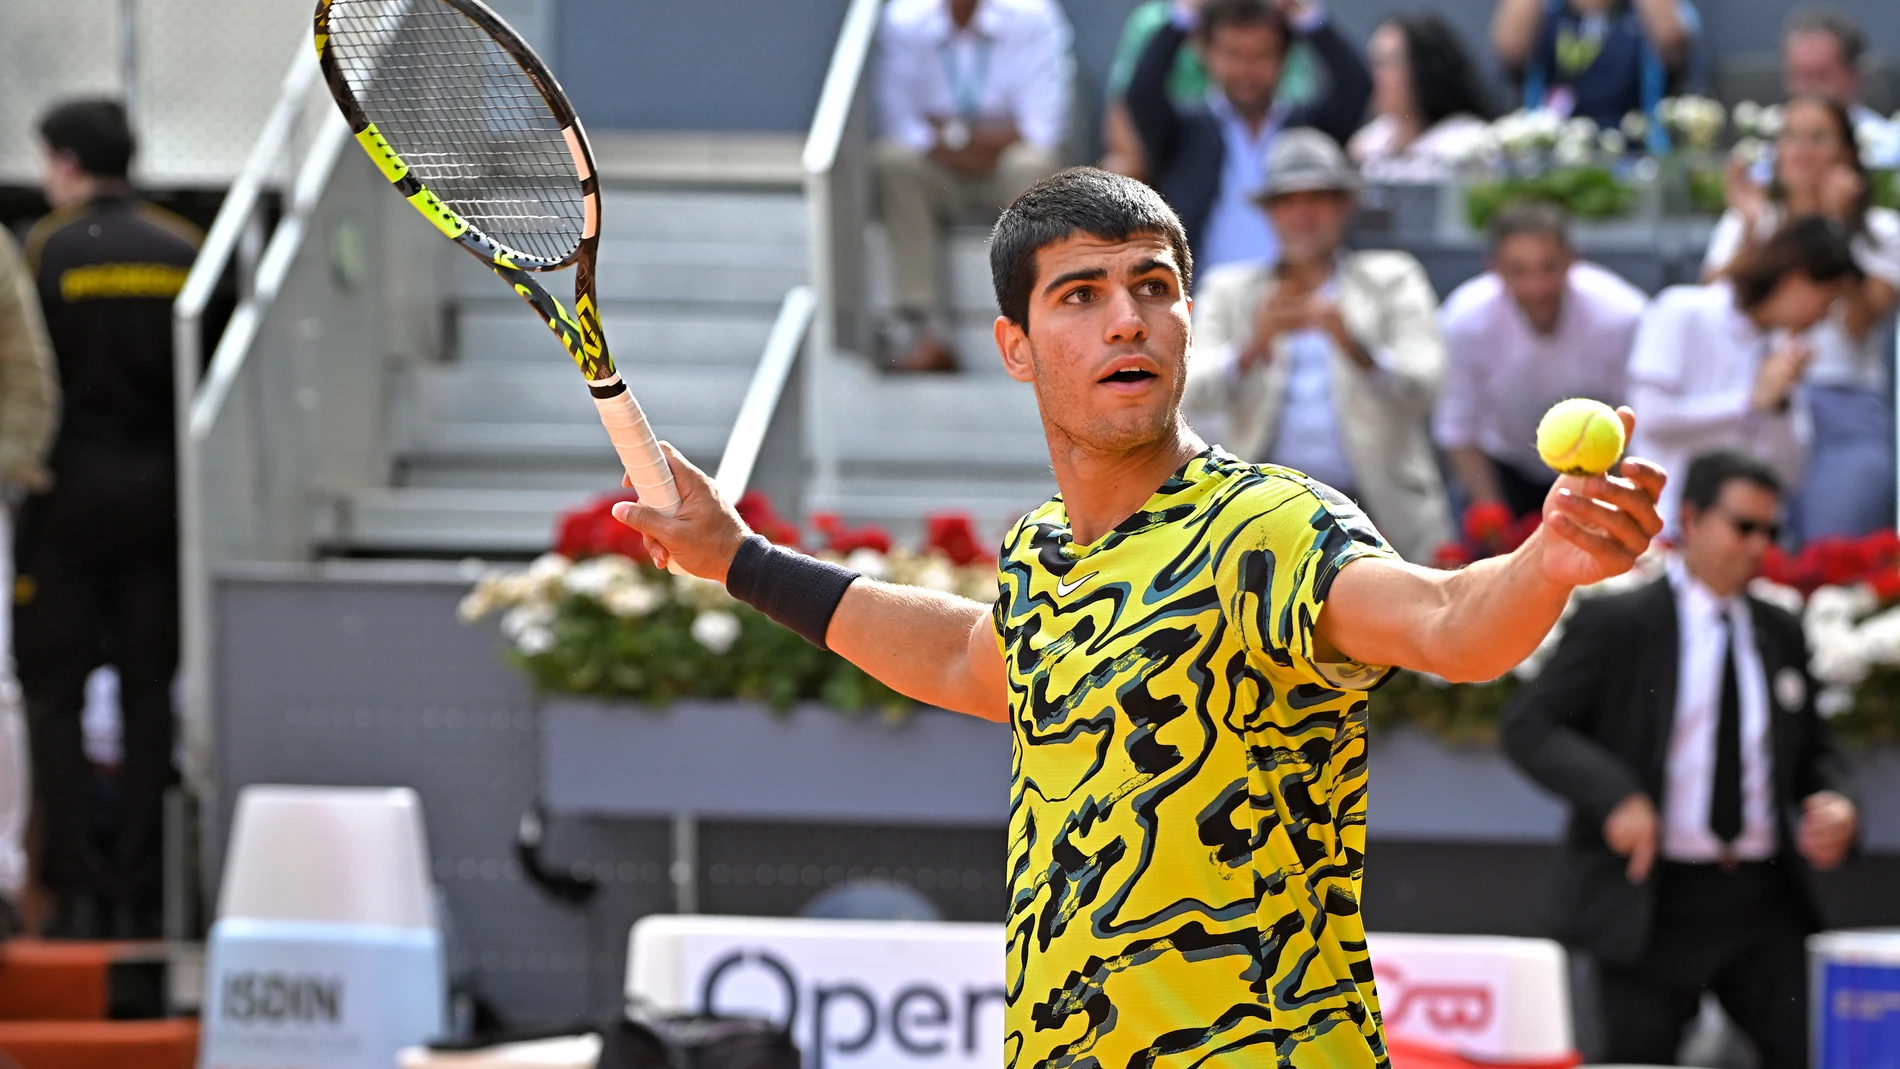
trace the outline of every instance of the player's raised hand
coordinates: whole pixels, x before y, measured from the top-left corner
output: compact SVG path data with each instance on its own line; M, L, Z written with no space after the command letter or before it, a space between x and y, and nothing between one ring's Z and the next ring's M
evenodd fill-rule
M655 566L665 568L673 564L697 577L725 582L729 566L743 539L751 532L734 508L722 498L709 478L666 442L659 443L670 467L681 499L678 510L671 516L635 502L621 502L612 509L615 518L643 535ZM630 480L623 476L623 485L631 485Z
M1541 531L1526 547L1542 553L1545 575L1567 586L1582 586L1627 572L1664 527L1656 506L1667 477L1659 466L1638 458L1624 458L1616 475L1559 477L1545 501ZM1635 415L1629 407L1618 408L1627 438L1634 434Z

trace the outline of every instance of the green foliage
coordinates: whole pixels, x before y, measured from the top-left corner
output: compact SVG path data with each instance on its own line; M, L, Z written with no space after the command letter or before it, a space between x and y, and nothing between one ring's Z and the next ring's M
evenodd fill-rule
M1727 209L1727 194L1724 173L1720 167L1701 167L1690 170L1687 177L1689 206L1697 215L1719 216Z
M1591 165L1556 168L1532 177L1510 177L1473 183L1465 191L1467 221L1474 230L1484 230L1498 211L1511 202L1521 199L1542 199L1559 203L1577 220L1600 220L1620 217L1629 213L1636 200L1636 189L1616 178L1607 168Z
M1896 210L1900 210L1900 173L1893 170L1876 170L1868 172L1872 206Z
M895 714L912 703L834 653L820 650L747 606L737 605L728 610L740 623L739 635L725 653L716 653L694 638L690 630L699 611L673 600L643 617L618 617L593 598L569 594L556 603L552 628L554 641L544 652L530 653L510 647L506 658L528 676L538 693L577 695L661 706L685 698L762 700L781 712L799 701L815 700L852 712L874 707Z

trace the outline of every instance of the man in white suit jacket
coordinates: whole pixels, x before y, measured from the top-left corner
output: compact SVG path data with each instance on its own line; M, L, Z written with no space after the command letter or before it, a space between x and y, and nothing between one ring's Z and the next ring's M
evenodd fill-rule
M1288 130L1272 144L1256 199L1273 219L1283 248L1277 264L1229 264L1213 271L1199 288L1194 309L1195 350L1184 403L1192 418L1244 460L1289 466L1356 499L1395 548L1408 559L1428 562L1452 534L1449 508L1427 427L1447 361L1436 323L1437 299L1423 267L1410 254L1388 251L1344 252L1341 248L1360 180L1335 142L1314 130Z

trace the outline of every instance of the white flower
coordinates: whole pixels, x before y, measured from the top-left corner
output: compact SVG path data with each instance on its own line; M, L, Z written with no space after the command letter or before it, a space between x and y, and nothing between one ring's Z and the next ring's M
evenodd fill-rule
M1555 163L1562 166L1581 166L1590 162L1592 138L1578 139L1565 137L1556 144L1552 157Z
M537 630L544 630L552 626L554 618L554 609L545 603L529 603L517 607L504 614L500 622L500 629L503 635L518 645L524 635Z
M1560 138L1587 141L1593 139L1598 132L1597 124L1587 116L1576 116L1563 122L1559 133Z
M1821 717L1830 719L1838 716L1850 710L1854 703L1854 693L1850 688L1835 686L1821 688L1816 697L1816 711Z
M546 627L532 627L522 632L515 640L515 645L518 651L529 656L535 656L546 653L553 648L555 641L553 631Z
M1757 134L1764 110L1761 105L1751 100L1744 100L1735 105L1732 115L1733 121L1738 131L1746 135Z
M637 580L618 583L607 589L601 598L601 602L608 611L620 617L629 618L641 617L649 614L662 606L666 601L664 591L657 585Z
M1731 157L1751 165L1761 158L1766 149L1766 142L1756 137L1742 137L1733 147L1731 151Z
M888 579L890 575L890 563L886 555L866 546L852 551L845 559L844 566L871 579L881 581Z
M674 591L676 599L686 606L701 610L726 610L738 603L727 591L722 583L684 574L674 576Z
M690 630L691 635L700 645L716 655L725 655L740 635L741 625L737 615L721 610L702 611L695 619Z
M1600 132L1597 141L1598 149L1606 156L1614 158L1624 155L1628 147L1627 139L1621 131L1616 129L1610 129Z
M1620 131L1631 141L1642 141L1648 133L1648 118L1642 111L1631 111L1625 115L1620 124Z
M497 570L482 574L473 588L460 602L457 609L458 617L465 623L472 623L510 604L506 596L508 575Z
M1769 105L1763 109L1758 124L1758 134L1765 138L1772 138L1777 137L1782 127L1784 113L1782 105Z
M634 574L634 566L626 557L616 554L607 554L590 558L575 565L566 572L562 581L566 590L570 593L599 600L614 584L628 581Z
M939 592L955 593L959 586L956 570L947 559L937 554L932 554L921 562L912 579L914 585Z

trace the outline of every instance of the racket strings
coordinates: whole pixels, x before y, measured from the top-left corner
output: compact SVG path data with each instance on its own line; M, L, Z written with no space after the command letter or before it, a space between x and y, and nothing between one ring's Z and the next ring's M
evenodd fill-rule
M332 0L329 13L330 37L326 49L364 113L417 178L457 214L492 241L528 259L547 264L563 263L578 248L585 224L585 209L576 167L560 122L526 71L486 31L443 0Z

